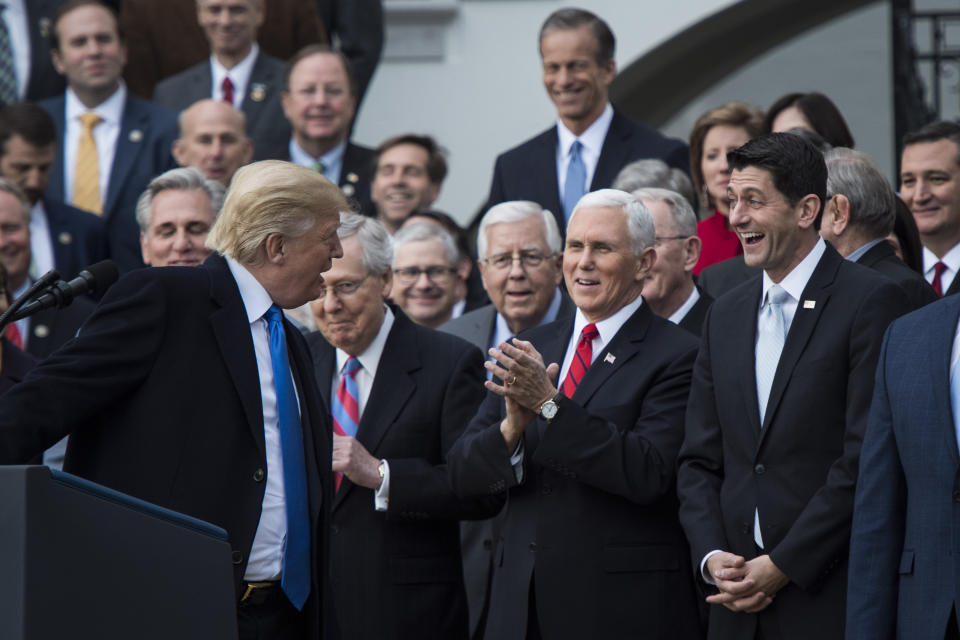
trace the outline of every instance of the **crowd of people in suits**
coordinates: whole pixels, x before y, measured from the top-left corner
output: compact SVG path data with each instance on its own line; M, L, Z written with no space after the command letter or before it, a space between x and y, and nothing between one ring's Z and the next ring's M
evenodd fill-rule
M490 194L469 229L434 207L448 170L445 149L429 135L401 132L372 149L351 142L352 125L382 49L382 8L377 0L12 0L0 5L0 311L53 268L66 278L108 257L126 274L102 296L15 321L0 339L0 463L45 463L224 528L230 537L240 638L518 638L960 638L954 540L960 495L960 301L960 124L934 121L904 138L897 191L855 142L838 108L822 93L787 93L765 112L738 101L712 108L698 119L686 143L633 121L609 103L608 88L616 73L614 33L600 17L579 8L550 13L537 34L545 89L558 117L549 128L492 159Z

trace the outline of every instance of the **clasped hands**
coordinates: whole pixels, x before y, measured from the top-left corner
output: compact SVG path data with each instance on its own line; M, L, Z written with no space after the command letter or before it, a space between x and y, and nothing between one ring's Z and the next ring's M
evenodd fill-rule
M380 487L381 480L378 469L381 461L370 454L360 442L353 437L334 434L333 439L332 470L346 475L354 484L376 490Z
M556 395L558 391L555 385L559 371L559 365L555 363L546 366L541 355L530 342L514 338L511 343L505 342L500 343L499 348L491 348L488 353L494 360L483 363L487 370L505 383L499 384L493 381L485 381L485 388L505 398L506 406L506 416L501 425L501 430L509 450L513 452L526 427L536 416L542 404Z
M749 613L753 613L761 611L771 604L776 593L789 582L788 577L779 570L768 555L762 555L746 562L743 557L727 552L718 552L708 558L705 565L721 593L708 596L705 601L712 604L721 604L733 611Z

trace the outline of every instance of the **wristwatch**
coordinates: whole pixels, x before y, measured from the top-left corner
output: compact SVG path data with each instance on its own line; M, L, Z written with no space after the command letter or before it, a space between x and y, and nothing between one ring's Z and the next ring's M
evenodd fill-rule
M382 485L385 475L385 461L381 460L377 468L380 480L380 484Z
M558 400L562 394L558 393L557 395L542 404L539 410L539 415L545 419L549 423L557 414L559 410Z

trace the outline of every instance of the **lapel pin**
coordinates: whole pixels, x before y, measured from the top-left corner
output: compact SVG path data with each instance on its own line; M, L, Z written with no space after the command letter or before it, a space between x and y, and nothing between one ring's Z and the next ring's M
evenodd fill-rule
M38 22L39 32L42 38L48 38L51 24L51 19L47 17L41 17Z
M261 102L265 99L266 95L266 86L261 83L254 83L251 87L250 98L255 102Z
M136 143L140 142L143 138L143 133L139 129L131 130L128 137L130 142Z
M34 329L34 335L38 338L45 338L51 333L47 325L42 324L38 324Z
M816 304L817 303L813 300L804 300L803 304L803 308L806 309L814 309Z
M350 197L354 196L355 190L352 184L346 184L341 187L341 189L345 196Z
M58 241L62 244L67 245L72 243L72 236L69 232L65 231L58 234Z
M359 177L356 173L352 172L351 172L346 175L346 180L351 183L356 183L359 181Z
M607 353L605 357L604 362L612 364L614 363L616 358L613 354L609 353Z

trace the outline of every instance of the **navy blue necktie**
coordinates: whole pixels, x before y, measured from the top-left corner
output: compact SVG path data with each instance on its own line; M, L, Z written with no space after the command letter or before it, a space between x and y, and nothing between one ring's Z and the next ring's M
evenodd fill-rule
M299 412L288 358L282 311L276 305L272 305L265 314L269 329L269 344L276 396L281 448L287 519L287 534L283 562L281 585L289 600L298 610L302 608L310 592L310 548L305 463Z
M564 185L563 204L565 222L569 220L575 206L585 193L586 177L586 168L581 156L582 143L576 139L570 147L570 158L568 163Z

